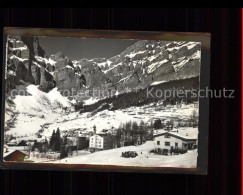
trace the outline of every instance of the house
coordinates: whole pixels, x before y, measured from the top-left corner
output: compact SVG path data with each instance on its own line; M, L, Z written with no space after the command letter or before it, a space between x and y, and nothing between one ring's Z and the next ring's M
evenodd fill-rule
M21 140L17 145L18 146L28 146L25 140Z
M164 129L168 131L171 131L173 128L173 124L168 124L170 125L167 125Z
M17 150L16 150L6 156L4 157L4 161L18 161L23 162L26 156L27 156L29 155L21 151Z
M34 145L37 141L38 140L26 140L26 144L29 146L33 147Z
M192 149L196 148L197 142L198 130L194 128L178 128L177 130L171 131L164 131L162 130L158 132L160 133L154 134L154 143L155 149L160 149L164 153L174 152L176 150L186 151Z
M10 140L7 144L9 146L16 146L18 143L16 139L14 139Z

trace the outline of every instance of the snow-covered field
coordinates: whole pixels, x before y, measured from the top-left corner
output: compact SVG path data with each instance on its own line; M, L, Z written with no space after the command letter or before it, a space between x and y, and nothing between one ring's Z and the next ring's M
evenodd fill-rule
M139 146L130 146L97 152L90 154L83 155L75 157L62 159L63 160L54 161L54 163L82 164L105 165L133 166L148 167L172 167L191 168L195 168L197 164L197 154L198 156L197 150L192 151L188 151L188 153L177 155L170 156L160 155L154 154L149 152L154 148L154 141L148 141L144 144ZM121 153L127 151L137 151L138 156L134 158L125 158L121 157Z
M43 136L51 136L52 131L58 128L62 131L81 128L87 131L92 131L95 124L97 128L97 133L105 129L118 128L120 124L130 121L135 121L139 123L142 119L145 122L149 122L152 118L168 119L175 118L188 119L194 109L195 109L193 104L189 105L183 105L179 108L172 106L164 107L162 106L163 102L153 103L139 107L132 107L115 111L105 110L92 115L89 113L69 112L65 112L61 107L71 107L71 102L59 93L56 88L47 93L38 90L37 86L29 85L26 90L32 95L24 96L17 95L15 99L13 100L16 106L17 118L15 126L8 131L4 132L7 134L11 134L15 136L32 136L40 130L43 129Z
M45 93L39 90L38 86L32 85L26 86L26 91L30 94L25 96L20 95L16 95L13 99L15 106L16 120L14 126L10 130L5 132L5 135L22 136L32 136L36 133L43 128L42 126L47 123L55 123L56 119L62 116L64 111L61 109L64 107L70 107L71 105L67 98L63 97L55 88L51 91L49 93ZM12 116L6 113L5 114L5 121L9 120Z

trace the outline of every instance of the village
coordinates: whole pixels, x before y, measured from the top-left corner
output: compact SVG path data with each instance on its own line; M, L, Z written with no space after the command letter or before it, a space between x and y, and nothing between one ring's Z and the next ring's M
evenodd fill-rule
M149 142L152 146L149 152L158 155L181 155L187 153L188 151L197 149L198 125L198 118L195 110L189 119L180 119L170 118L166 119L162 118L153 118L148 122L144 122L142 119L140 123L132 121L121 123L118 128L103 129L97 133L96 123L90 130L79 128L71 129L67 130L58 128L54 129L51 136L47 136L39 132L32 136L22 136L16 137L9 135L5 135L4 153L4 161L44 162L54 162L62 159L69 158L97 153L102 151L120 148L125 148L129 146L140 146ZM133 151L121 152L120 156L126 158L136 158L139 152Z

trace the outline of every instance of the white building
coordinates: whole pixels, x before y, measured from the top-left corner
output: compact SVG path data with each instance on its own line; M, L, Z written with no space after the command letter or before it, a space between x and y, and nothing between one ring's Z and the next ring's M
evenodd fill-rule
M104 146L104 138L96 134L90 137L89 145L89 148L93 150L97 149L98 150L103 150Z
M164 152L167 153L171 151L171 149L178 149L185 150L192 149L197 145L198 129L196 128L177 128L179 129L173 131L169 131L159 130L155 132L154 137L154 148L156 149L160 149Z

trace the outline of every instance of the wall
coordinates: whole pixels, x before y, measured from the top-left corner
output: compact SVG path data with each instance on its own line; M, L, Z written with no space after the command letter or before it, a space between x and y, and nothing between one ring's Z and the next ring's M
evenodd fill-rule
M181 149L183 141L180 139L170 136L170 138L165 138L165 135L163 135L161 136L155 137L154 142L155 148L168 149L168 151L171 147L171 146L175 147L175 143L178 143L178 147L180 147ZM165 142L167 141L170 142L170 146L165 146ZM160 145L157 145L157 141L160 141Z
M94 148L103 149L103 146L104 140L101 136L95 135L90 137L89 146L90 148Z

